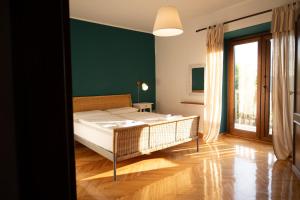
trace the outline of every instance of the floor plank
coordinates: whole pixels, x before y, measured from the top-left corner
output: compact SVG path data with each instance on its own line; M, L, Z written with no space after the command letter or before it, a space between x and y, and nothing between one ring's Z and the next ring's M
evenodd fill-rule
M291 169L291 163L288 161L277 161L274 155L272 146L268 144L257 143L240 139L227 137L222 136L216 143L208 144L201 143L199 152L197 154L195 142L188 143L128 160L118 163L117 182L112 182L112 162L106 159L77 142L75 146L77 181L77 194L79 200L90 200L133 199L169 200L178 199L182 200L195 199L211 200L226 199L239 199L243 200L252 199L300 199L300 182L293 173Z

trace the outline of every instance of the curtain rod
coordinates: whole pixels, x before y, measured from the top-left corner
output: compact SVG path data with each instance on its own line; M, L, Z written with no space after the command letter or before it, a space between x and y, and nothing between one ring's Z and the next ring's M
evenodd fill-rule
M242 17L235 19L224 22L223 24L227 24L237 21L241 20L255 16L267 13L272 11L272 9L268 9L270 10L267 10L253 14ZM202 29L197 29L196 32L200 32L207 29L208 28L200 28Z
M223 24L227 24L237 21L248 18L259 15L267 13L272 11L272 9L267 10L263 11L253 14L249 15L235 19L224 22ZM207 29L208 28L200 28L202 29L197 29L196 32L200 32ZM292 5L296 5L297 2L293 2L292 4L288 4L288 6ZM208 26L211 27L215 27L215 25L213 26Z

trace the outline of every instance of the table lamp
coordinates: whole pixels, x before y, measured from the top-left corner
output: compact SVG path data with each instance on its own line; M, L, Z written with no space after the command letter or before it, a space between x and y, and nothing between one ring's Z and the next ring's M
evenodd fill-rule
M149 87L148 86L145 82L141 81L137 81L136 86L137 84L138 96L138 104L140 101L140 89L142 89L142 91L147 91Z

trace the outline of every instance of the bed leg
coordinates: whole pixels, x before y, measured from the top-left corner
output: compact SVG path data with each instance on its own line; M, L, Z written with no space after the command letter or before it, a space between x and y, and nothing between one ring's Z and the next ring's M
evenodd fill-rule
M198 136L196 141L197 145L197 152L199 152L199 136Z
M117 165L116 155L114 155L113 162L113 181L116 181L116 163Z

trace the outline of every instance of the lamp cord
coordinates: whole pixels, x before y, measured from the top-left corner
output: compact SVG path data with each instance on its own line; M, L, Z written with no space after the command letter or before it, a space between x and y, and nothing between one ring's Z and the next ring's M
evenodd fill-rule
M140 101L140 89L141 88L137 87L138 91L138 104Z

